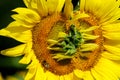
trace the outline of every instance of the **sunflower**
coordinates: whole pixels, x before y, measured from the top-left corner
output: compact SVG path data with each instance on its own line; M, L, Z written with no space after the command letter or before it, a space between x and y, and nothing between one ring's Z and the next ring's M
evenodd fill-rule
M119 7L120 1L118 0L80 0L80 9L78 10L73 10L73 6L71 0L24 0L24 2L27 7L28 8L17 8L13 10L19 14L16 14L12 15L12 18L16 20L11 23L5 28L0 30L0 35L10 37L14 39L23 43L23 44L17 46L12 48L6 49L1 51L1 54L9 56L17 56L24 55L22 59L21 58L20 63L24 64L28 64L30 65L26 68L28 69L28 73L26 75L25 80L118 80L120 76L120 63L119 65L120 57L120 41L119 43L120 37L120 21L119 23L120 13Z

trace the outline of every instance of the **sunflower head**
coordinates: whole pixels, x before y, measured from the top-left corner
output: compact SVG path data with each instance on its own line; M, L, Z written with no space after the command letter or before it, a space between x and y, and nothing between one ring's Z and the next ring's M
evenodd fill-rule
M72 0L24 0L25 4L26 4L27 8L18 8L12 11L19 13L12 16L15 20L15 21L10 24L7 28L0 30L0 35L4 36L11 37L23 43L25 43L15 47L1 51L2 54L11 56L15 56L24 55L24 56L20 61L20 63L29 64L28 69L28 73L26 76L25 80L41 80L45 79L50 80L76 80L80 79L89 80L101 80L99 79L108 80L117 80L119 76L120 73L119 64L115 62L120 60L120 55L117 53L120 53L120 49L119 42L120 38L119 34L120 28L119 30L120 23L117 18L120 18L120 14L119 5L120 1L112 0L80 0L80 8L76 10L73 10ZM110 74L106 74L106 72L110 72ZM114 78L110 76L114 74ZM114 69L109 66L115 67Z

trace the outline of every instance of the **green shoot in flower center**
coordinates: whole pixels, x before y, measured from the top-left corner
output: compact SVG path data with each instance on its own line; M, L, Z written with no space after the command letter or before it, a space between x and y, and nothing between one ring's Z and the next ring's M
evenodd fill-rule
M48 41L50 44L48 48L50 50L54 51L53 55L52 53L54 59L57 59L59 61L65 59L72 58L76 53L77 49L81 44L83 41L82 35L81 34L76 28L74 25L71 25L69 30L68 34L64 33L62 33L63 37L58 39L59 40L53 40L49 39Z

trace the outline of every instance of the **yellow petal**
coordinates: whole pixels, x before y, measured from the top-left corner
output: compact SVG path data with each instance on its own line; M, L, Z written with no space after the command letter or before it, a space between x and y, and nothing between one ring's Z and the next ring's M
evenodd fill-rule
M58 2L57 9L56 7L56 12L60 12L62 9L64 5L65 1L66 0L57 0Z
M39 63L38 59L37 59L35 54L33 54L31 63L28 65L27 69L32 68L37 68L35 67L39 65Z
M30 3L30 0L23 0L24 4L28 7L29 3Z
M81 51L94 51L97 47L98 49L98 45L94 43L87 43L89 44L85 44L81 45L81 49L82 47Z
M83 71L77 69L75 70L74 71L75 76L76 76L81 79L83 79L84 73Z
M109 45L120 48L120 41L118 40L110 40L106 39L105 42L106 46L108 44Z
M120 23L114 23L116 24L111 24L104 26L101 27L103 31L110 32L118 32L119 31L120 33Z
M94 80L94 79L91 73L89 72L91 71L84 71L78 70L74 70L74 74L80 79L77 80L83 80L81 79L88 80ZM73 80L74 80L74 79L73 78Z
M40 68L39 62L36 58L36 57L37 56L33 55L31 63L27 66L29 67L27 67L28 71L25 77L25 80L35 80L35 76L37 71L38 65Z
M49 14L51 14L55 12L58 4L60 0L47 0L47 5L48 3L47 7L48 7Z
M65 15L69 20L72 16L73 18L73 6L71 0L65 0L65 4L64 13Z
M30 29L21 24L16 21L13 21L13 22L9 24L6 28L0 30L0 35L13 38L21 42L24 42L32 40L31 36L32 38L32 34L30 30L29 32Z
M119 19L120 15L120 9L118 7L118 6L116 7L119 9L114 10L113 12L108 15L110 16L105 16L108 18L105 18L103 25L105 25L113 22ZM101 24L103 20L101 18Z
M93 69L100 75L105 79L101 79L104 80L117 80L118 79L118 75L120 72L117 71L120 71L120 68L119 70L115 64L113 64L115 63L109 60L104 58L100 58L98 63L97 64ZM118 67L119 67L119 66L118 65ZM115 68L115 69L114 70L114 68ZM117 72L117 73L116 74L116 72ZM108 75L108 73L109 73L109 74Z
M18 32L22 32L28 30L30 30L33 26L34 25L22 24L17 21L15 21L11 22L6 28L3 28L13 33Z
M19 45L15 47L3 50L1 52L2 55L11 56L15 56L13 57L23 55L24 54L23 50L24 51L26 44L22 44L20 45Z
M55 44L59 42L57 40L49 39L47 40L48 44Z
M26 30L26 31L19 30L20 29L16 27L12 29L12 28L7 29L7 28L0 30L0 35L8 37L10 37L16 40L24 43L30 41L32 41L32 34L30 30ZM21 27L21 29L22 29L22 28ZM13 31L13 29L14 29L14 30ZM18 30L18 33L17 31ZM20 31L20 32L19 33L19 31Z
M89 15L84 13L77 13L77 15L74 15L72 20L77 20L81 18L85 18L90 16Z
M48 14L48 9L47 5L48 5L46 1L47 0L37 0L37 5L39 14L42 16L47 16Z
M120 32L109 32L111 33L104 32L103 35L105 38L112 40L120 40Z
M29 64L32 61L33 56L36 56L34 55L34 51L32 49L31 52L29 52L29 53L24 55L23 58L18 62L23 64ZM31 64L32 65L32 64ZM30 66L30 65L29 65Z
M59 76L59 80L65 80L64 77L65 76Z
M29 54L25 54L21 60L18 62L24 64L29 64L31 61L31 59L34 53L32 49L30 53L29 51Z
M74 74L73 75L73 80L81 80L83 79L79 78Z
M106 51L101 54L104 58L106 58L112 60L120 60L120 56L115 55Z
M69 74L64 75L64 79L67 80L75 80L73 77L73 73L69 73Z
M58 38L64 38L68 35L67 34L63 32L59 32L58 34Z
M119 10L120 12L119 7L119 3L115 1L117 0L107 0L101 1L103 0L96 0L98 1L94 0L90 0L88 1L84 1L80 4L83 4L81 5L82 7L82 11L83 9L87 12L90 12L94 14L95 15L97 15L95 16L101 20L98 22L103 23L105 24L110 23L118 19L120 15Z
M82 34L84 39L86 40L95 39L99 37L99 36L92 35L84 33Z
M31 9L37 10L37 0L23 0L26 6Z
M65 2L65 0L47 0L47 7L48 5L49 14L55 13L56 12L60 12L62 9Z
M25 80L33 80L34 77L36 73L37 68L36 70L35 66L34 68L29 68L29 69L25 77Z
M86 80L94 80L94 78L90 71L85 71L85 73L83 79Z
M84 9L86 0L80 0L80 11L82 11L83 13Z
M37 69L35 76L35 79L33 80L47 80L47 76L45 74L44 69L40 64L39 66L38 64Z
M103 67L100 68L102 69L97 68L95 69L99 76L100 74L104 79L101 80L117 80L118 78L116 74L115 76L115 73L110 71L110 70L107 69ZM109 73L109 74L108 75L108 73Z
M51 71L47 71L45 74L47 78L47 80L59 80L59 76L50 72Z
M34 53L33 48L32 50L32 46L33 42L31 41L29 42L28 43L27 41L26 46L24 50L24 53L27 54L32 53L30 52Z
M120 48L119 48L112 46L108 45L104 45L105 49L106 50L111 53L116 55L120 56Z
M93 76L95 79L96 80L104 80L103 76L100 75L96 70L92 69L91 68L91 72Z
M80 3L80 8L83 12L83 10L88 11L94 11L94 13L98 11L96 10L102 9L100 8L104 6L101 6L102 2L101 4L102 1L100 0L96 0L98 1L94 0L87 1L85 0L81 0ZM104 1L103 0L103 2L104 2ZM91 6L91 4L92 4L92 5ZM97 14L97 16L98 16L98 15Z
M38 13L33 10L26 8L17 8L13 10L11 10L16 12L19 14L16 14L12 15L12 18L21 23L30 25L34 25L39 22L40 22L40 18L41 19Z
M87 29L81 29L80 32L89 32L94 30L100 27L98 26L92 26Z

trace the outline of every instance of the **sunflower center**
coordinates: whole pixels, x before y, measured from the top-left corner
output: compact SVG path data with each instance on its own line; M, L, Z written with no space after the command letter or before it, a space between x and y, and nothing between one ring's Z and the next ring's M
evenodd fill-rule
M101 52L103 38L102 37L101 29L100 28L90 27L94 25L95 26L97 25L95 21L91 17L78 20L76 22L70 23L66 20L62 14L54 14L52 15L47 17L41 20L41 22L34 27L32 31L33 37L33 49L38 60L39 60L40 64L42 64L45 70L48 70L55 74L62 75L67 74L71 72L75 69L78 68L76 69L86 70L92 68L99 54L98 52ZM68 28L69 26L69 30Z
M72 58L76 55L77 49L81 44L83 40L81 33L76 29L75 25L72 24L70 27L70 31L69 29L68 33L60 32L62 31L58 32L58 37L57 35L58 38L57 39L53 39L53 38L48 39L48 43L49 43L48 49L52 51L54 53L52 55L54 59L56 59L58 61L67 59L71 59Z

